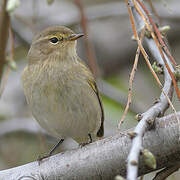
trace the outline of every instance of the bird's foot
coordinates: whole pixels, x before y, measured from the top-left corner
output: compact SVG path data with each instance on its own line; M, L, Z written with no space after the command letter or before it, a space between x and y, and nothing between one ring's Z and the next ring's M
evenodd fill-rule
M92 143L92 138L90 133L88 134L89 140L89 142L84 142L79 144L79 145L81 148L91 143Z
M89 142L82 142L84 143L80 143L79 146L81 148L91 143Z
M52 155L48 154L47 155L41 156L39 155L37 159L38 163L38 165L40 165L43 159L48 158Z

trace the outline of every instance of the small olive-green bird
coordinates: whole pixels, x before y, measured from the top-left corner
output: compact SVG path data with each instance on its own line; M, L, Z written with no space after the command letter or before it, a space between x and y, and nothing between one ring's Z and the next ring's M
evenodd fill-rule
M104 115L103 108L94 77L87 66L82 61L78 56L76 52L76 40L84 35L82 34L77 34L65 27L61 26L47 28L33 39L33 41L27 56L28 64L23 73L22 78L25 96L35 119L39 122L39 124L51 134L60 140L59 142L49 154L50 156L54 150L66 137L71 137L80 144L91 142L97 139L97 137L102 137L104 133Z

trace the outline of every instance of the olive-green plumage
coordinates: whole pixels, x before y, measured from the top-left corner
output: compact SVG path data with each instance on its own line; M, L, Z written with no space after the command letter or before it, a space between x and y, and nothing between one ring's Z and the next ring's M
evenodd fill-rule
M104 135L104 127L103 123L104 119L103 108L94 78L88 67L81 61L76 52L76 40L83 35L77 34L65 27L57 26L59 27L50 27L42 32L34 38L27 57L28 61L28 65L24 70L22 78L25 95L33 115L40 125L51 134L59 139L63 139L67 137L71 137L79 143L88 142L88 134L91 134L93 140L95 140L97 136L100 137Z

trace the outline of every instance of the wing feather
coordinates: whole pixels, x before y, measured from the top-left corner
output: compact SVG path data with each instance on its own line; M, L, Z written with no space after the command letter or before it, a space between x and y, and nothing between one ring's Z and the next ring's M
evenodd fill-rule
M85 74L89 74L88 78L89 76L88 82L90 86L90 88L91 86L93 90L97 96L97 100L98 99L101 111L101 125L97 133L97 136L100 137L104 136L104 111L103 107L99 93L96 83L92 74L89 70L84 62L79 58L78 57L78 61L82 62L81 63L82 68L83 67L82 69L87 73Z
M95 93L96 93L99 103L101 110L101 115L102 113L101 120L101 125L97 133L98 138L99 137L102 137L104 134L104 111L101 100L98 89L97 88L96 82L94 81L89 80L89 84L92 88Z

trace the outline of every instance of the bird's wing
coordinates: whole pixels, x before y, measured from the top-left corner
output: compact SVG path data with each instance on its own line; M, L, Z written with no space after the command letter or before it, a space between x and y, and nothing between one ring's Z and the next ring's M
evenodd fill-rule
M99 90L98 92L97 86L95 81L89 80L89 84L92 88L93 90L96 94L100 105L102 117L101 115L101 125L97 133L98 138L99 137L102 137L104 134L104 110L102 104L101 99L99 95Z
M97 96L97 100L98 99L101 111L101 125L97 133L98 138L99 137L102 137L104 134L104 111L103 107L99 93L96 83L92 74L89 69L88 69L86 64L79 58L78 57L78 61L81 62L82 69L87 73L85 74L89 74L88 78L89 76L88 82L90 86L93 90Z

